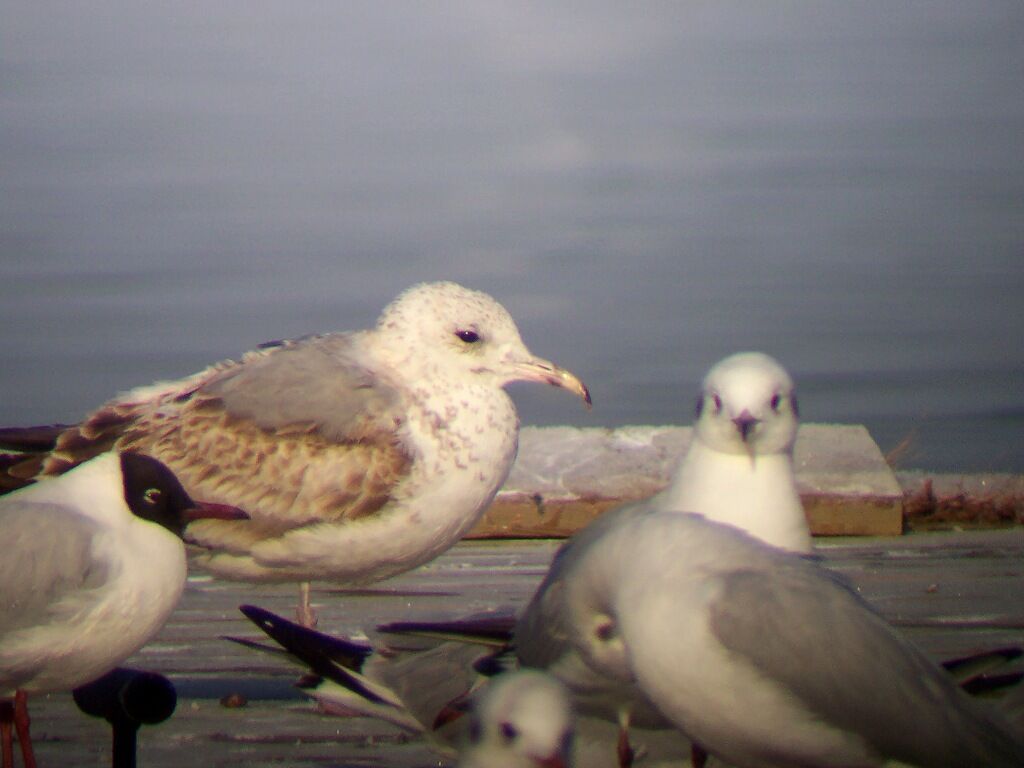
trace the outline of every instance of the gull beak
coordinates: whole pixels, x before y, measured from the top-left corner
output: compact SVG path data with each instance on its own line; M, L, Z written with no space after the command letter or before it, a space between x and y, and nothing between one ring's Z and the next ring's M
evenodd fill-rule
M241 509L231 505L202 502L193 502L194 506L185 511L185 519L190 522L201 519L242 520L249 519L249 515Z
M565 389L575 394L583 399L588 409L592 406L592 402L589 390L579 378L567 370L560 367L549 361L539 358L532 358L514 365L518 380L536 381Z
M738 417L731 419L739 432L745 448L750 458L752 466L755 462L755 456L754 447L749 439L752 432L759 422L761 421L755 417L745 408Z
M566 757L558 751L556 753L548 757L541 759L535 761L538 768L568 768L568 763Z
M760 420L750 414L748 410L744 409L740 415L732 420L739 432L744 443L747 443L750 434L753 428L758 424Z

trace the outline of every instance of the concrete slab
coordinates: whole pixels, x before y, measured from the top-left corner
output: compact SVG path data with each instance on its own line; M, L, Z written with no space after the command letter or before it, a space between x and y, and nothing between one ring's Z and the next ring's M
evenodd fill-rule
M648 498L665 487L693 437L691 427L663 426L632 426L617 428L527 427L521 431L519 457L506 484L471 537L553 537L570 535L605 510L624 502ZM797 481L812 532L817 535L893 535L901 532L903 491L874 441L862 425L806 424L800 426L794 451Z

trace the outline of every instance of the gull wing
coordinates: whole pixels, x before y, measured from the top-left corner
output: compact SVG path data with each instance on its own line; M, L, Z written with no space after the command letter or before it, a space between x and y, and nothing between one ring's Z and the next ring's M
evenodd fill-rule
M4 553L0 560L0 643L5 635L18 630L57 622L76 613L95 591L107 583L111 575L109 563L95 559L92 553L93 539L102 530L99 524L57 504L18 501L5 503L0 513L0 525L5 543Z
M1024 758L1024 740L1013 737L986 707L960 691L953 679L922 654L841 581L830 577L828 572L798 558L773 558L767 567L741 566L720 575L721 593L709 606L711 631L725 648L750 662L764 676L786 688L827 721L843 729L861 734L878 752L914 765L1019 765Z

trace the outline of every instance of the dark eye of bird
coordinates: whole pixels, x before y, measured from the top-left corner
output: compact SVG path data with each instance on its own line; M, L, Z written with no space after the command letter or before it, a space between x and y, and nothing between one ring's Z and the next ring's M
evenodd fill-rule
M472 344L480 341L480 337L477 332L470 330L456 330L456 336L462 341L468 344Z
M721 399L718 394L713 394L712 398L715 408L715 413L720 413L722 410L722 403Z
M157 488L149 488L144 492L143 497L148 504L155 505L161 500L162 494L161 490Z
M774 394L770 401L770 406L773 411L778 412L779 407L781 403L781 398L779 394Z
M515 726L507 722L503 722L500 726L500 729L502 736L506 742L512 742L518 735L518 731Z

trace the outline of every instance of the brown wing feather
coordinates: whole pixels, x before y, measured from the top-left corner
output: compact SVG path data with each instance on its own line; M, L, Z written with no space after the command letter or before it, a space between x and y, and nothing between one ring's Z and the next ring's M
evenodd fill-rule
M224 361L183 380L132 391L103 405L79 424L62 431L44 464L41 474L56 475L108 449L135 450L152 455L170 466L194 498L239 506L249 513L253 521L240 522L204 521L189 528L193 531L246 531L241 538L259 540L305 524L355 519L372 515L386 505L411 468L412 458L398 438L400 396L389 384L366 369L359 352L365 333L320 336L246 353L241 362ZM25 463L24 472L36 469Z
M270 431L226 412L220 399L198 396L172 416L156 412L137 420L117 444L120 449L133 449L155 456L175 471L191 495L206 501L228 503L244 508L263 527L278 532L313 521L336 521L370 515L388 502L395 485L405 478L412 460L400 444L394 431L368 422L351 431L352 439L341 443L327 439L309 425L299 430L293 423Z

